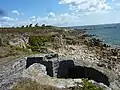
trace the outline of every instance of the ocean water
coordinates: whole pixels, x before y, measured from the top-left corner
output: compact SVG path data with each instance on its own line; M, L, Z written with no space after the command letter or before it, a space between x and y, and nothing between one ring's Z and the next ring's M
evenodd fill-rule
M86 26L81 26L75 27L73 28L80 29L88 29L86 30L89 34L93 35L97 35L95 36L97 37L105 43L113 46L120 47L120 24L109 24L105 25L100 25Z
M96 35L96 37L97 37L103 41L103 42L108 44L111 45L115 45L113 46L117 45L115 46L120 46L120 27L118 28L105 28L90 30L86 30L89 34Z

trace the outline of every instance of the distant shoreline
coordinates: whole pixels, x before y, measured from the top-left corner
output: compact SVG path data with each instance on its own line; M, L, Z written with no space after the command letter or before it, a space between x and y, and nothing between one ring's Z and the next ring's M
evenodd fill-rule
M103 44L109 45L111 48L119 48L120 49L120 44L119 43L117 44L117 43L113 43L114 41L113 42L109 42L109 40L107 41L107 39L105 39L104 37L97 35L93 33L93 34L91 34L92 32L89 32L90 30L87 29L75 29L75 30L82 30L88 33L88 35L90 35L93 36L94 38L99 39L100 41L102 41ZM112 40L112 36L111 36L111 40ZM93 32L94 32L94 31ZM99 34L99 33L98 33ZM116 42L116 41L115 42Z

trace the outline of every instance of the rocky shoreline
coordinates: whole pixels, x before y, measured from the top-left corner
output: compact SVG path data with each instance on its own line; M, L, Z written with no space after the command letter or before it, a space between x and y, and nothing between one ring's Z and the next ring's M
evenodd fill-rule
M118 48L113 48L103 43L98 39L96 39L87 34L86 32L82 31L81 30L78 34L78 31L74 31L74 35L73 36L73 31L69 32L62 32L61 36L57 35L56 34L53 45L58 47L53 47L58 49L54 49L50 47L46 49L50 52L53 52L58 54L61 57L67 58L68 61L69 59L69 58L73 60L77 60L80 62L85 62L83 66L88 66L95 68L95 70L97 66L98 68L98 72L99 70L103 73L106 73L107 75L111 80L113 79L115 80L111 83L111 87L110 88L104 85L100 85L103 87L105 86L105 90L119 90L120 88L120 49ZM68 85L75 85L75 83L77 80L80 84L81 80L82 79L59 79L48 76L46 73L45 67L40 64L31 65L27 70L26 67L26 57L24 57L21 59L14 60L5 66L3 64L3 70L0 71L0 90L10 90L13 84L20 81L23 78L30 78L37 81L42 84L46 84L60 88L58 84L57 86L56 83L56 81L59 85L61 83L61 87L63 88ZM22 42L22 43L24 47L26 42ZM99 69L100 68L102 68L106 70L107 71L102 71L102 69ZM106 72L111 72L114 74L110 74ZM39 82L41 79L44 83ZM13 46L14 44L14 43L10 41L12 44ZM79 65L81 64L77 62L78 66ZM28 44L28 40L26 40L27 41ZM69 83L72 82L72 84ZM43 56L45 55L44 53ZM37 55L32 55L35 56ZM28 55L27 57L29 57ZM39 70L40 68L40 72ZM68 35L70 36L67 36ZM18 37L17 38L18 40ZM85 64L86 63L88 64ZM94 66L95 64L95 67Z

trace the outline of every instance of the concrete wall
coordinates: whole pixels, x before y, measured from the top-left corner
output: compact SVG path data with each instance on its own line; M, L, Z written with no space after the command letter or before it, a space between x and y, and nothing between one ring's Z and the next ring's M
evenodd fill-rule
M109 81L107 76L100 72L92 68L85 67L79 66L75 66L71 68L68 68L68 73L67 77L70 78L74 78L72 79L77 78L88 78L89 80L93 80L100 83L103 83L108 86L110 85Z
M49 59L45 59L42 57L28 57L27 60L26 68L27 68L31 65L35 63L39 63L44 65L45 67L46 65L46 70L48 75L53 77L54 75L54 77L63 78L75 78L73 79L80 78L86 78L91 79L97 82L101 82L108 86L109 86L109 81L107 76L102 73L98 71L93 68L91 68L83 66L77 66L75 65L73 60L62 60L64 61L60 60L62 61L56 59L52 60L52 58L48 60Z
M110 85L109 81L107 76L102 73L98 71L93 68L91 68L83 66L77 66L73 63L75 62L71 60L65 60L67 61L62 61L60 62L57 75L58 75L58 78L71 78L75 79L80 78L88 78L90 80L94 80L94 81L103 83L108 86Z
M74 67L74 62L71 60L67 60L65 61L61 61L59 64L59 66L57 76L59 78L67 78L68 70L68 68Z
M41 57L28 57L26 63L27 61L26 68L27 68L31 65L35 63L39 63L45 66L46 66L46 70L48 75L51 76L53 76L53 72L52 61L47 61L43 59L45 58Z
M25 70L31 65L35 63L39 63L45 66L46 66L46 70L48 75L52 77L65 78L86 78L94 80L98 82L101 82L107 85L108 87L109 85L109 80L108 80L109 78L103 73L98 70L91 67L87 67L84 65L78 64L76 65L74 60L62 60L62 57L61 59L57 58L46 59L45 57L26 57L28 58L24 58L13 62L8 64L9 65L4 66L4 70L2 71L0 71L0 81L1 83L3 80L9 80L10 78L16 78L22 75L19 74L22 73L23 70ZM0 82L0 86L1 86L1 84ZM3 82L2 84L4 84ZM14 77L13 76L14 74Z

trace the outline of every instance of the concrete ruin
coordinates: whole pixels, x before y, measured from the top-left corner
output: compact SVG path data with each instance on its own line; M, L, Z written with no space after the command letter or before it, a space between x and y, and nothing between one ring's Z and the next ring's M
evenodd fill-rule
M109 87L114 89L112 90L119 90L119 79L117 75L113 72L109 70L102 67L97 66L97 64L92 64L88 62L86 62L82 60L78 60L71 58L59 56L56 54L45 54L41 55L37 54L39 55L32 55L25 57L21 59L16 60L12 62L11 62L5 66L4 67L3 71L0 71L0 86L0 90L5 90L1 88L6 88L6 85L11 85L16 79L21 77L22 79L22 72L26 70L28 68L35 63L38 63L45 66L46 67L47 75L52 76L50 77L55 77L63 79L73 79L84 78L88 78L89 80L93 80L99 83L103 83L105 85L109 86ZM117 86L117 89L116 88Z
M51 55L47 56L47 55L44 57L28 57L26 63L27 61L26 65L26 69L27 68L31 65L35 63L39 63L45 66L46 66L46 70L48 75L52 77L63 78L70 78L74 79L81 78L88 78L89 80L93 80L97 82L102 83L108 86L110 85L110 82L108 77L103 73L95 69L94 70L94 66L90 67L87 65L81 63L80 61L69 59L68 58L66 59L62 57L63 58L58 57L58 55L53 55L49 56ZM82 64L77 64L80 63Z

